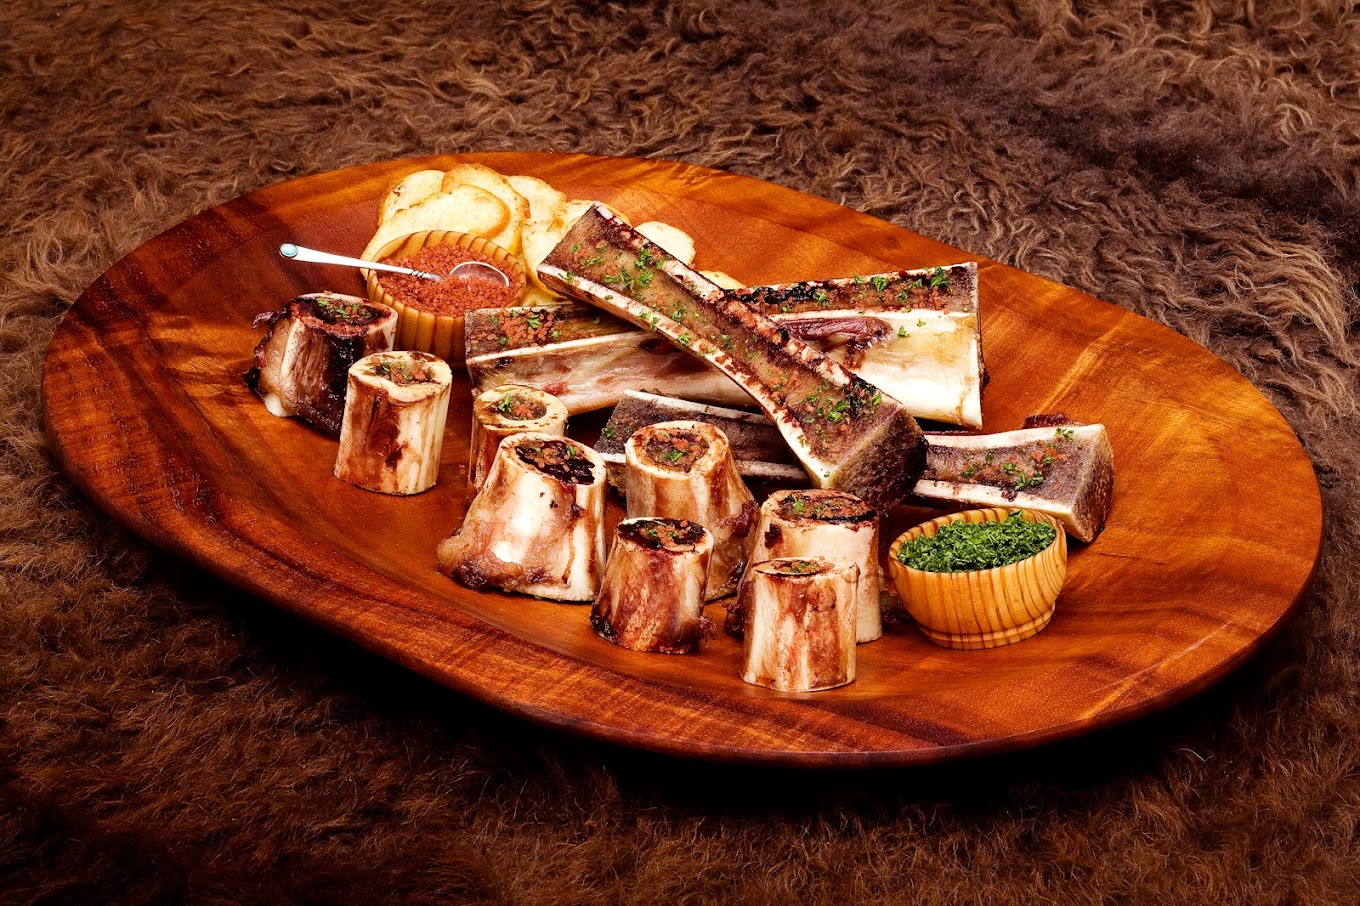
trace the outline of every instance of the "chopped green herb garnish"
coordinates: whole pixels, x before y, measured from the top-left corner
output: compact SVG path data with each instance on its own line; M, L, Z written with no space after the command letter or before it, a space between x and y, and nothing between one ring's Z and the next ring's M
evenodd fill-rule
M994 568L1026 559L1046 549L1056 538L1056 529L1044 522L1023 520L1023 511L1016 510L1004 520L978 523L963 521L953 522L943 527L933 535L918 537L900 547L896 558L906 566L930 572L961 572Z

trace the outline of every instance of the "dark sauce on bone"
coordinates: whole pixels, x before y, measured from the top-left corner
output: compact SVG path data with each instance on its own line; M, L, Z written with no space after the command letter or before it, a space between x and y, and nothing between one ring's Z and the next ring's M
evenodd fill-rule
M336 296L320 295L309 297L303 297L308 312L318 319L328 324L361 327L377 322L387 315L387 310L361 300Z
M515 451L520 460L552 478L571 484L589 485L594 483L595 478L591 461L576 444L566 440L555 440L540 442L526 440L516 444Z
M651 550L663 550L677 552L690 550L701 541L705 533L704 528L697 523L684 520L678 520L659 517L633 520L620 524L617 529L619 537Z
M780 502L780 515L787 519L805 518L830 523L843 524L872 521L875 512L863 501L851 494L835 491L790 492Z

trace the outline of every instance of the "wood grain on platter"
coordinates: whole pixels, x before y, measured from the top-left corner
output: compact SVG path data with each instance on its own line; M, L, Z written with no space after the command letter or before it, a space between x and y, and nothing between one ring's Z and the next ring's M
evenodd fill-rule
M376 164L292 181L228 202L169 230L118 262L80 297L53 339L43 375L44 414L58 457L75 482L100 505L146 538L257 594L444 684L523 716L614 742L685 756L806 766L926 763L1067 737L1148 713L1200 691L1246 659L1292 612L1312 580L1321 541L1321 501L1313 471L1296 438L1270 402L1225 363L1173 331L1096 299L815 198L745 177L671 162L507 152ZM1068 579L1048 629L1023 643L981 652L937 648L910 626L893 627L882 640L859 648L858 681L833 691L791 696L748 685L740 680L740 644L721 633L694 656L626 652L597 638L588 625L588 607L464 589L435 571L435 547L464 517L471 398L457 374L439 482L415 498L391 498L361 491L331 477L336 443L296 421L273 418L241 380L259 335L250 319L304 292L328 289L364 294L359 272L284 261L276 252L282 241L358 255L372 234L384 185L408 172L463 160L543 178L572 197L599 198L637 222L661 218L696 236L698 267L725 270L747 283L779 282L980 260L979 292L990 384L983 399L987 431L1016 429L1027 414L1058 411L1107 426L1117 461L1115 502L1106 532L1092 545L1072 545ZM883 543L932 513L902 510L887 521ZM572 430L588 442L598 421ZM608 528L622 512L614 498Z

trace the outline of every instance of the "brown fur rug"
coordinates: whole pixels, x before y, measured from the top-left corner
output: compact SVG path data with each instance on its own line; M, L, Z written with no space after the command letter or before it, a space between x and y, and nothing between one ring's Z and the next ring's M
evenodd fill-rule
M1360 16L1349 2L1105 4L1061 2L805 4L685 0L672 4L302 2L78 0L0 6L0 374L0 902L949 903L1341 903L1360 891L1360 440L1357 377L1360 372ZM1325 549L1316 587L1282 638L1229 681L1171 712L1097 736L1014 756L927 770L802 776L673 762L546 732L438 688L153 550L94 509L52 464L42 435L37 379L46 343L71 300L112 262L169 225L235 195L291 177L381 159L500 148L589 152L683 159L794 186L1081 289L1169 324L1220 354L1265 391L1297 430L1317 467L1327 506Z

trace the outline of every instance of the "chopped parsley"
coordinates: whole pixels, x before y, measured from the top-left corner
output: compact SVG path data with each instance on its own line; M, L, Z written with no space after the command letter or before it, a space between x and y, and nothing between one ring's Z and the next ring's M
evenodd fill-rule
M1005 520L977 523L960 521L947 524L933 535L918 537L898 548L897 558L903 565L929 572L959 572L989 569L1024 560L1046 549L1056 538L1056 529L1044 522L1023 520L1023 511L1015 510Z

